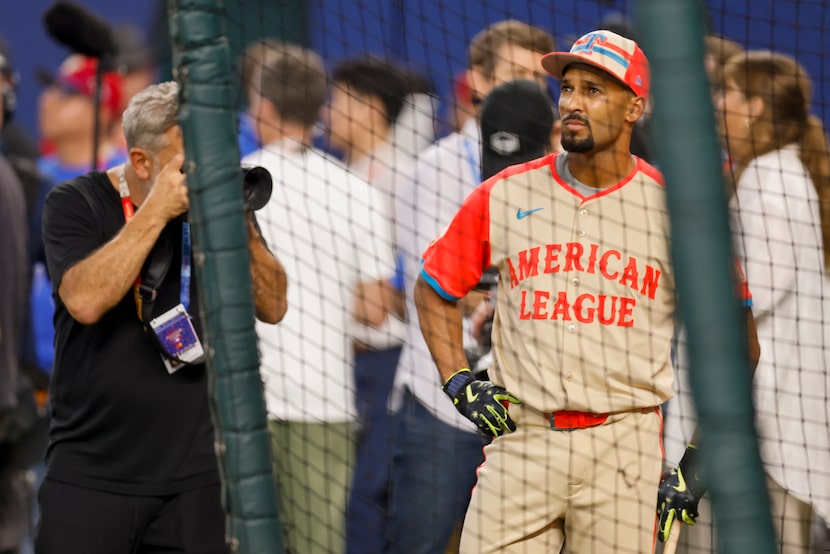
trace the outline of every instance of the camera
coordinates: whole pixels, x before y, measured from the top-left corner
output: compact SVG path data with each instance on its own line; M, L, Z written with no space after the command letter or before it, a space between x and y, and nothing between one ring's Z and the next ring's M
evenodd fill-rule
M272 193L273 185L272 177L269 171L265 168L260 166L246 165L242 165L240 168L243 178L243 203L246 210L257 211L266 205L269 200Z

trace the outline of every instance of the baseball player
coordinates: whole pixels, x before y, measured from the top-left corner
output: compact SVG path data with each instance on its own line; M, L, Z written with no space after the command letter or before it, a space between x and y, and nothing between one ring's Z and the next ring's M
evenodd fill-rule
M562 152L508 168L474 189L445 231L423 253L422 270L414 292L421 329L444 382L443 389L459 411L495 440L488 445L464 524L461 552L607 552L640 554L653 551L655 536L655 500L662 465L660 406L672 392L671 344L674 331L675 289L669 249L669 225L662 178L657 170L629 153L631 130L643 113L649 91L649 63L635 41L601 29L580 37L569 52L554 52L542 57L542 67L561 80ZM493 336L494 363L489 373L492 382L475 380L467 367L461 343L461 317L456 304L479 280L483 269L493 265L500 271Z

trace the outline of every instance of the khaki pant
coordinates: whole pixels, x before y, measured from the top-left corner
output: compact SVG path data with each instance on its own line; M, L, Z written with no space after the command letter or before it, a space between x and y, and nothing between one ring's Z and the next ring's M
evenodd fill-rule
M274 469L278 487L280 517L284 532L286 552L301 554L335 554L345 550L345 515L347 494L352 475L354 451L354 435L351 423L310 423L275 421L269 422L274 462Z
M656 538L656 502L662 459L660 437L662 421L658 410L612 414L604 424L595 427L570 431L554 431L540 413L515 405L509 408L518 428L516 432L498 438L485 448L485 463L479 468L478 479L464 523L460 552L467 554L499 553L591 553L640 554L652 552Z

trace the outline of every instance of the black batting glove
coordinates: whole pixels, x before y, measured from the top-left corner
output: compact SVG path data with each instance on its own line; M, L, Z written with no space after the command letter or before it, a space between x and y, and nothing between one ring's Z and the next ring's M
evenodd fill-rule
M670 536L673 523L678 519L688 525L694 525L698 516L698 505L700 498L705 494L706 489L699 477L697 466L698 449L695 445L689 444L677 468L673 469L662 476L658 491L657 512L659 516L658 529L658 539L662 542L666 542Z
M457 410L476 425L481 432L488 436L497 437L516 430L516 426L509 414L504 402L520 404L520 400L513 396L502 387L495 385L488 381L483 381L474 379L470 370L465 368L455 373L447 380L442 389L452 400Z

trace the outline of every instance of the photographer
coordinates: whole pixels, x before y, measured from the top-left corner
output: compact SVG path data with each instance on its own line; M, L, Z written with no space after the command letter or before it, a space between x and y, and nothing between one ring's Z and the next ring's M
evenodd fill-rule
M56 352L50 394L51 420L46 477L38 495L41 512L35 546L38 554L73 553L127 554L151 546L154 551L178 551L208 554L225 552L224 519L208 404L207 377L202 354L198 281L192 277L189 224L183 218L189 207L187 180L182 171L184 147L178 120L178 84L169 82L147 88L131 100L122 118L130 156L126 163L103 172L94 171L58 186L48 195L44 210L44 240L55 300ZM285 314L286 277L282 267L265 246L249 214L248 225L251 270L257 318L274 324Z

